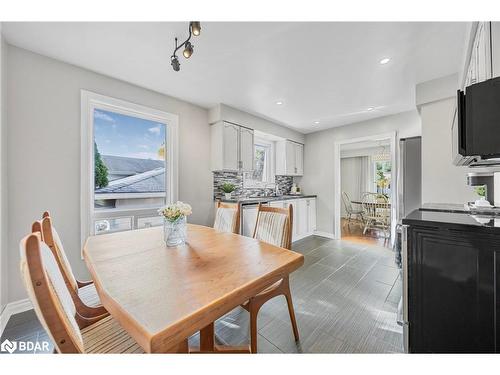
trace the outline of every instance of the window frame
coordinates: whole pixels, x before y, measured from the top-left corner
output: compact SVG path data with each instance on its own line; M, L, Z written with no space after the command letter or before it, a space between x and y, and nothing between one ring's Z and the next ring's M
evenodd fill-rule
M81 90L81 189L80 193L81 199L81 242L82 248L88 236L95 235L94 220L94 201L95 197L94 188L94 110L99 109L161 123L166 125L165 142L167 153L165 163L166 192L165 197L166 203L177 201L178 191L178 116L167 112L85 90ZM99 210L99 213L105 212L110 214L113 218L127 216L135 211L139 214L136 219L141 217L140 213L146 208L133 208L131 209L119 209Z
M266 163L267 172L266 181L259 181L248 178L244 175L244 188L256 188L275 187L275 172L276 168L275 159L275 142L258 137L254 137L254 156L255 154L255 147L258 146L264 147L268 149L269 158L267 158ZM246 172L249 174L254 172Z

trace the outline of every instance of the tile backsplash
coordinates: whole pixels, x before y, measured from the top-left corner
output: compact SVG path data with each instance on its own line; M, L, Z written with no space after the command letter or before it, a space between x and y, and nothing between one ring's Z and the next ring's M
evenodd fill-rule
M234 197L262 196L272 194L275 192L275 188L243 188L243 174L239 172L218 171L213 173L214 200L215 199L223 198L224 194L220 188L224 183L228 182L233 184L236 186L236 190L231 194ZM277 186L280 194L289 194L293 183L293 176L287 176L275 175L275 183Z

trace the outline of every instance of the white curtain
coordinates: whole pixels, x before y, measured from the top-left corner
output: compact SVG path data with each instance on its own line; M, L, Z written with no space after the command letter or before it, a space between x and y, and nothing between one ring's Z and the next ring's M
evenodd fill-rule
M373 190L373 182L374 180L372 162L370 156L363 156L359 157L341 158L341 192L346 192L351 200L361 200L363 192L369 192ZM346 215L345 207L342 203L341 215L344 216Z

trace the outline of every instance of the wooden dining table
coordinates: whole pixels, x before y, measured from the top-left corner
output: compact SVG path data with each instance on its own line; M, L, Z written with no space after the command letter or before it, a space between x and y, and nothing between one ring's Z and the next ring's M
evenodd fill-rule
M163 228L157 227L89 237L83 249L83 256L92 276L99 296L104 307L137 342L147 353L198 352L249 352L249 346L235 347L216 345L214 335L214 324L216 320L301 266L305 260L302 254L236 234L219 232L210 227L188 224L186 244L175 247L167 247L164 241ZM188 348L188 338L200 330L200 348Z

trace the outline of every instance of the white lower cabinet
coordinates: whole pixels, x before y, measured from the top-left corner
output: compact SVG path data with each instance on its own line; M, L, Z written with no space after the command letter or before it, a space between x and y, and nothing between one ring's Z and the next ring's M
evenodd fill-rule
M313 234L316 229L316 198L299 198L301 199L296 199L280 201L273 201L268 204L272 207L285 208L290 204L293 206L293 218L292 241L295 241L306 237ZM242 210L243 215L241 232L241 234L252 238L257 216L257 206L252 206L247 208L243 207Z
M307 203L308 203L306 199L298 199L296 204L296 208L297 212L296 219L295 221L297 226L296 225L297 230L295 234L295 238L302 237L308 233L308 207Z
M312 233L317 230L316 223L316 198L308 198L310 199L306 199L308 208L308 233Z
M286 205L291 204L293 208L293 220L292 241L295 241L313 234L316 229L316 198L303 198L301 199L297 199L282 201L276 201L271 203L271 206L278 207L286 207Z

